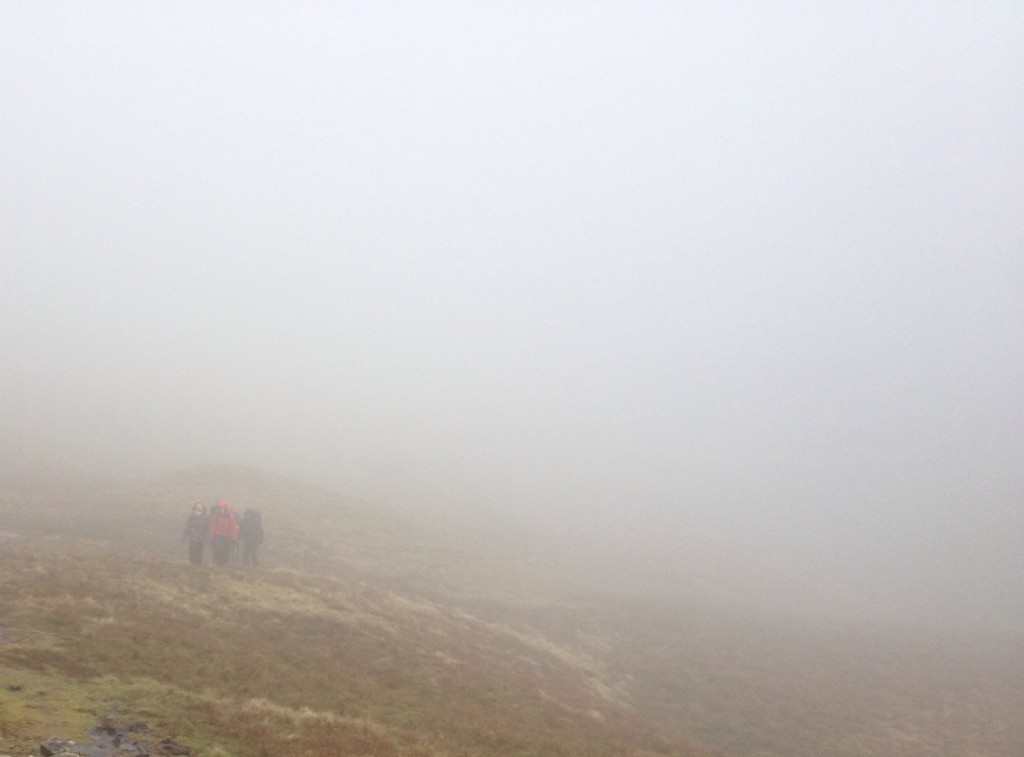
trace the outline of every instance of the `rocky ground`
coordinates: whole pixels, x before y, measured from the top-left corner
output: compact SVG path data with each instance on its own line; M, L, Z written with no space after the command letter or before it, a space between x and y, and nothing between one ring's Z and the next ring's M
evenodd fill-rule
M153 757L165 755L193 755L193 748L179 743L172 738L165 738L152 742L146 739L146 734L150 729L146 722L138 721L127 723L120 722L115 715L107 715L89 734L90 739L89 743L80 743L56 736L48 739L39 745L39 753L45 757L57 755L77 755L81 757Z

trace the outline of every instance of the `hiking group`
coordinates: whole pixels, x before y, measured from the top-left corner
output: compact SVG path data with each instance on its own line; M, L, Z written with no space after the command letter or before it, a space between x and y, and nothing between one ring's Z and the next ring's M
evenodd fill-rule
M196 502L186 521L182 536L189 546L189 562L195 565L202 565L205 548L209 543L213 562L217 565L224 565L238 558L238 547L241 542L241 561L247 565L258 566L258 550L263 541L263 531L260 511L249 507L239 519L225 500L219 500L208 510L203 502Z

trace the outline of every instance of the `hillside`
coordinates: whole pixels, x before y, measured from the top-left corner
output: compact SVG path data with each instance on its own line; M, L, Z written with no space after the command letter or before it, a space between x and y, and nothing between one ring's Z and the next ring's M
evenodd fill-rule
M84 735L111 711L123 722L145 721L152 741L167 737L207 754L707 754L696 743L740 755L1024 754L1024 646L1019 636L961 636L911 629L775 618L644 584L645 576L631 576L604 560L552 549L526 532L380 507L285 477L241 467L207 466L152 476L91 478L37 474L0 479L0 530L22 535L0 539L0 750L19 751L54 733ZM262 510L268 537L261 570L189 568L178 537L190 502L220 498Z
M475 615L456 604L414 590L442 562L463 570L467 563L452 559L453 533L439 542L429 526L361 503L330 500L331 494L289 479L240 468L203 468L164 476L118 480L82 480L77 491L67 478L38 477L32 490L5 488L0 573L0 749L24 751L54 733L83 742L109 712L121 722L146 722L152 742L168 737L203 754L703 754L674 732L639 713L603 680L602 662L570 646L560 646L526 625L501 623ZM194 567L184 564L180 535L183 507L209 488L230 489L236 500L264 507L269 536L264 569ZM329 537L318 524L331 520L345 524ZM447 590L466 590L460 579Z
M690 750L659 738L659 730L624 707L615 692L606 690L586 659L575 659L542 637L516 631L351 578L344 580L283 568L252 572L235 565L219 573L65 538L8 539L1 557L3 638L0 648L0 711L5 749L25 750L55 732L81 740L110 711L126 722L147 722L153 738L170 738L210 754L625 754L651 747L656 753L689 754Z

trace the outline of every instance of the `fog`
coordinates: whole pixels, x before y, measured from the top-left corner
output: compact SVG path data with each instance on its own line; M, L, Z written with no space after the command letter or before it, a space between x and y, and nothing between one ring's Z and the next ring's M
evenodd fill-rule
M0 392L4 434L171 466L211 461L239 462L299 475L372 498L522 518L580 545L614 546L672 566L704 549L759 577L758 591L786 593L793 572L843 588L851 611L1024 627L1024 473L1024 6L1018 3L819 4L814 3L509 3L0 4Z

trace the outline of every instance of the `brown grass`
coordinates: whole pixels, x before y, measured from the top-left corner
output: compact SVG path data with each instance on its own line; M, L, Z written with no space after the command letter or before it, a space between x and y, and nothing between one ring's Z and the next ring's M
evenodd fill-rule
M212 749L249 754L635 754L660 729L595 692L588 674L541 644L449 609L409 598L382 587L282 569L253 572L234 566L220 572L138 555L115 554L96 546L62 539L23 539L8 542L0 561L0 612L7 621L6 642L0 645L0 663L8 669L50 674L59 682L102 681L106 691L145 682L168 692L163 707L133 711L131 718L158 718L159 732ZM686 745L661 738L664 753L686 754Z
M38 478L31 489L10 485L0 495L0 529L37 536L0 542L0 665L5 675L60 683L77 704L55 699L52 722L74 725L114 706L159 723L159 732L201 747L205 754L330 754L339 742L357 754L687 754L698 741L741 755L1024 755L1024 640L1019 636L960 637L918 630L776 620L701 603L632 598L611 592L577 563L524 544L379 508L289 480L247 469L210 467L153 478L54 485ZM261 571L193 569L185 565L179 530L190 502L219 496L263 510L268 537ZM57 686L38 684L52 694L32 700L29 689L7 693L0 678L0 715L15 713L18 734L54 735L39 723Z

